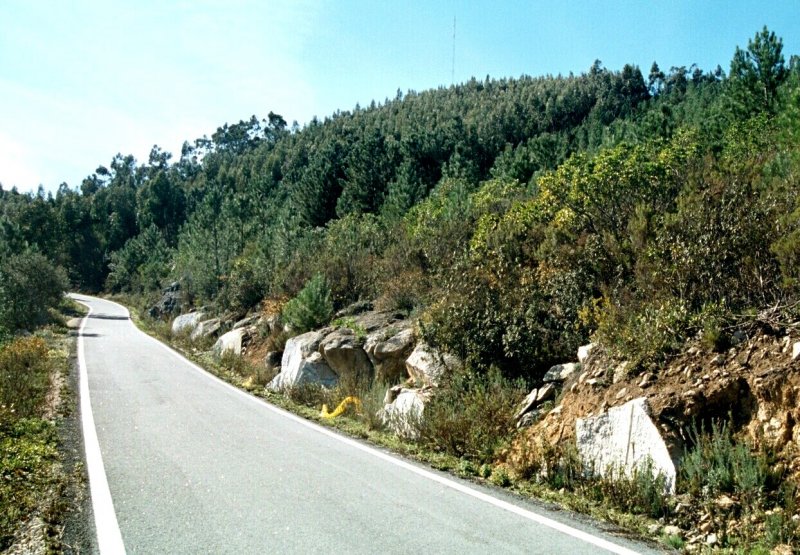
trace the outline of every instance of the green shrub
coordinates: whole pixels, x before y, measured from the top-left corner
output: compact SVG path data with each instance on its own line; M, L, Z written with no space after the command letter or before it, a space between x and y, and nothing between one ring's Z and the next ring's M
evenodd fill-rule
M5 417L24 418L36 416L48 390L52 366L49 356L49 351L45 342L41 338L33 337L26 337L14 340L0 348L0 421Z
M319 409L325 404L331 406L335 404L335 400L330 389L317 384L307 383L306 384L296 385L285 390L284 394L294 403L312 408Z
M35 327L47 323L50 318L50 310L58 307L65 292L69 286L66 275L62 268L55 266L45 257L39 253L27 251L21 254L13 255L0 263L0 326L11 330Z
M0 424L0 551L4 552L11 544L20 523L25 521L41 502L42 492L53 487L51 474L49 470L58 458L56 429L51 423L37 419L27 419L23 418L13 423Z
M245 312L262 300L266 291L265 284L261 281L257 265L259 261L252 252L247 252L233 261L229 274L223 281L224 286L217 300L220 305L234 311Z
M589 492L590 496L604 504L635 514L644 514L654 518L666 517L668 510L667 497L665 493L666 479L664 475L654 472L652 461L648 461L645 465L637 469L631 477L618 472L612 472L603 477L590 478L582 487Z
M510 268L500 262L494 269L473 268L467 263L455 267L440 285L442 290L439 300L426 309L422 319L422 335L427 342L459 356L479 371L484 371L493 365L499 368L506 377L536 380L553 364L571 356L586 337L575 323L581 295L573 292L571 281L573 276L566 272L558 277L544 276L542 271L526 268ZM557 280L562 287L552 287Z
M631 367L651 365L658 362L681 345L689 332L689 324L691 317L688 307L678 299L672 299L661 301L645 301L631 300L627 302L615 302L604 299L597 318L598 325L596 336L600 342L631 362Z
M332 323L333 326L339 328L345 328L350 330L354 333L356 340L362 343L366 338L367 333L365 328L357 322L354 317L345 317L336 319Z
M507 487L511 484L511 480L509 475L507 471L504 467L498 467L493 470L489 480L495 485L502 487Z
M382 253L386 243L386 235L383 227L375 216L368 214L359 215L349 214L343 218L329 222L320 249L311 260L313 269L324 275L331 290L331 296L335 305L340 307L362 299L372 299L377 295L376 276L376 262Z
M468 370L456 372L443 382L424 410L424 415L420 423L419 440L433 449L459 457L466 457L479 462L490 462L508 440L515 427L515 406L526 393L521 383L503 378L497 369L492 369L484 376Z
M745 441L735 441L727 424L712 422L711 429L707 434L701 426L699 432L695 427L690 434L694 446L684 454L681 462L680 487L693 495L700 495L713 498L722 493L732 493L740 496L745 502L754 503L765 489L768 477L766 457L761 453L754 453L750 445Z
M378 412L384 408L384 401L388 385L373 379L370 385L363 387L357 396L361 401L361 412L359 417L369 430L380 430L384 428L384 422Z
M146 291L160 288L161 282L165 279L169 272L173 252L168 246L162 234L154 224L140 234L128 240L123 247L110 254L109 273L106 279L106 288L113 292L126 291Z
M282 313L282 317L291 327L295 332L302 333L317 328L328 323L333 315L333 304L330 289L325 278L320 274L316 274L305 286L294 299L290 300L285 306Z

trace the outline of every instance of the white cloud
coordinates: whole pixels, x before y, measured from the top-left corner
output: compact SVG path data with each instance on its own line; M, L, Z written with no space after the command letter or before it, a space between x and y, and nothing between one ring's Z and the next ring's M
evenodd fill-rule
M40 181L39 175L35 170L31 158L25 148L0 131L0 184L7 190L17 186L21 191L36 190Z
M270 110L302 123L317 111L302 48L317 22L320 5L318 0L272 2L213 2L180 4L140 3L134 10L115 4L106 9L79 3L78 10L49 15L36 26L25 25L25 32L6 36L8 52L17 48L30 53L24 61L0 56L0 113L5 153L0 155L0 182L6 187L16 184L20 190L34 190L41 183L50 191L65 181L73 188L99 165L107 165L116 153L132 154L144 162L154 143L178 156L182 142L212 133L218 126L248 118L252 113L264 118ZM55 26L59 17L92 29L90 34L63 31ZM23 48L23 43L36 46L37 54ZM48 42L52 34L59 38L54 42Z

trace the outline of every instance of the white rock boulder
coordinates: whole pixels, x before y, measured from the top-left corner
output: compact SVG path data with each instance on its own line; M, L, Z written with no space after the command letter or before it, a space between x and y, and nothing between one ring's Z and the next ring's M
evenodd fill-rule
M246 317L234 323L232 327L233 330L240 328L251 327L255 325L259 321L261 317L257 314L246 316Z
M400 437L412 439L418 436L418 429L427 399L427 395L422 390L401 388L390 404L385 405L379 414L382 421L387 428Z
M576 440L579 453L584 463L595 475L606 476L610 473L632 476L634 472L641 471L649 467L653 473L664 475L667 493L675 493L676 468L665 443L650 415L650 408L646 398L641 397L609 410L599 416L583 418L576 421Z
M375 369L375 378L381 383L395 383L403 378L406 373L406 360L413 350L415 343L414 330L410 327L395 332L391 327L378 330L368 335L364 345L364 349Z
M185 331L192 331L205 316L203 312L198 311L180 315L176 317L173 321L171 330L174 335Z
M267 386L268 390L281 391L305 384L316 384L330 388L338 382L338 376L330 367L318 351L321 342L325 336L321 333L312 331L289 339L286 343L281 361L281 371Z
M515 418L519 419L539 405L556 397L556 387L551 383L546 383L540 388L534 388L526 397L521 404L515 416Z
M546 383L559 382L563 382L575 375L581 370L581 363L566 363L552 366L544 375L543 380Z
M460 366L460 362L458 358L452 355L439 353L423 342L417 344L411 354L406 361L406 368L409 376L419 383L430 386L438 386L441 379L446 373Z
M237 355L242 355L243 346L250 337L253 330L252 328L244 328L240 327L232 330L219 337L213 347L213 352L216 357L220 358L226 353L231 353Z
M594 342L589 344L581 346L578 349L577 355L579 363L583 364L588 358L595 346Z
M220 330L221 325L221 321L218 317L201 321L196 325L191 333L190 338L193 342L203 338L212 336Z
M351 329L343 328L335 330L326 336L319 344L319 350L328 364L341 379L350 380L346 383L357 383L361 380L371 379L373 372L372 365L360 342Z

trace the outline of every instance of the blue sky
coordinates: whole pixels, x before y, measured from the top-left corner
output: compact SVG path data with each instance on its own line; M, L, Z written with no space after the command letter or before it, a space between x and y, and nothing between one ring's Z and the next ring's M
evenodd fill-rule
M640 66L645 75L654 59L663 68L696 63L706 71L720 65L727 70L736 45L743 46L765 24L784 39L784 55L800 54L800 0L740 1L534 1L436 0L395 2L358 0L198 0L186 1L0 0L0 183L7 189L15 185L22 191L34 190L41 184L52 191L63 181L73 187L119 152L145 160L153 143L177 155L183 142L211 133L220 125L273 111L302 124L311 118L393 97L398 89L417 91L475 78L586 72L596 58L612 70L630 62ZM453 17L456 21L453 57Z

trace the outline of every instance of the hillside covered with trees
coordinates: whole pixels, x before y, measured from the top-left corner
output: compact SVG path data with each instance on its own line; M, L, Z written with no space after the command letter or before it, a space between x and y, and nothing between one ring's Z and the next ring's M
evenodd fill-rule
M154 145L146 162L120 153L73 188L63 183L55 194L25 194L0 188L0 379L0 435L56 449L50 423L38 423L52 372L67 372L67 350L58 370L42 337L52 339L57 307L78 314L64 303L63 289L119 295L144 309L177 294L183 311L202 306L220 334L239 320L252 323L246 357L219 351L209 367L234 383L316 419L342 414L346 402L362 407L359 438L388 431L385 409L406 390L422 399L404 452L447 463L464 475L561 501L577 496L572 508L626 513L614 521L630 528L632 514L651 518L647 534L675 547L793 552L800 537L800 476L797 395L800 384L800 57L784 53L781 39L765 27L742 48L735 48L728 70L691 66L608 69L599 61L579 75L477 80L423 92L411 91L299 126L274 113L221 126L210 136L185 143L178 157ZM384 384L371 373L363 383L289 389L279 394L265 387L303 332L328 326L311 351L345 327L361 349L368 330L351 316L376 315L408 325L401 332L441 358L459 361L438 384ZM590 472L576 449L577 419L612 409L645 396L653 418L683 447L673 497L666 499L663 477L646 472L604 480ZM165 322L142 321L194 357L207 345ZM19 499L28 513L35 504L24 473L8 471L18 481L0 492L1 500ZM0 522L0 547L11 544L17 507L4 500ZM544 383L544 373L570 366L572 382ZM414 378L404 353L398 380ZM17 469L26 460L10 457L3 468Z
M46 263L64 269L73 287L87 291L130 292L152 297L168 282L179 280L187 304L215 305L219 311L244 312L265 299L284 302L295 297L314 276L322 276L336 310L361 299L415 316L427 341L459 356L480 373L494 366L506 376L535 381L551 363L561 360L593 336L641 365L653 364L698 330L717 337L737 318L771 305L793 306L800 277L800 202L797 184L800 136L800 61L783 53L781 39L764 27L744 49L736 48L729 71L682 66L663 71L655 62L646 74L630 64L615 72L598 61L580 75L476 80L439 90L400 92L392 99L332 115L299 128L273 113L220 127L210 136L186 143L177 158L155 146L144 163L120 154L72 188L63 183L54 196L0 189L0 274L20 271L27 264L35 276ZM0 279L0 322L10 333L19 325L11 314L17 293Z

